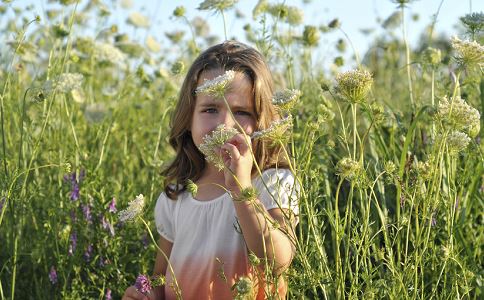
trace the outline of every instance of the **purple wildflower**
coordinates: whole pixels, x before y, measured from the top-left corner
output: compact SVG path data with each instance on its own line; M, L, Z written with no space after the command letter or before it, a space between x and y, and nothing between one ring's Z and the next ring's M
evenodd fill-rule
M80 189L78 184L77 183L73 183L75 184L72 184L72 189L70 195L70 199L73 201L75 201L79 199L80 195Z
M84 260L85 258L86 262L89 262L90 261L93 253L93 245L91 244L89 244L84 254Z
M91 208L89 204L85 204L87 205L81 205L84 216L87 222L87 223L91 224L92 222Z
M137 278L135 284L135 286L136 290L144 294L145 294L151 291L152 288L150 280L148 276L140 274Z
M116 205L116 198L113 197L111 202L110 202L108 210L110 211L108 212L115 213L117 212Z
M71 256L73 255L75 250L77 246L77 234L78 233L75 232L71 233L70 238L69 253L68 251L69 256Z
M105 295L105 299L107 300L111 300L112 299L111 290L112 289L107 288Z
M50 281L51 281L52 284L56 284L58 280L58 278L56 270L54 266L51 266L51 268L48 276Z
M104 215L101 218L102 228L110 232L111 236L114 236L115 234L113 225L106 219Z

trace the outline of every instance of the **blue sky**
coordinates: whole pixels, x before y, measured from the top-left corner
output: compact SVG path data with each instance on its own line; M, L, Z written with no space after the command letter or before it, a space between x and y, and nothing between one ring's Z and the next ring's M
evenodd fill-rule
M391 0L339 0L335 1L323 0L313 0L306 4L301 0L289 0L283 1L267 0L271 3L283 2L304 9L304 24L318 26L327 23L337 17L341 23L341 27L347 34L360 56L364 54L373 38L384 31L377 20L384 20L397 9L397 5ZM111 11L110 21L114 21L118 24L123 24L129 14L134 11L141 12L153 20L152 25L147 32L134 32L141 40L148 33L163 43L164 33L180 29L188 31L188 27L182 22L171 17L173 11L176 7L181 5L186 8L186 15L190 19L196 16L202 17L209 23L211 32L219 37L221 42L224 38L222 17L206 11L200 11L196 9L201 1L159 0L103 0L108 5L117 7ZM415 44L424 27L430 23L433 17L440 8L435 29L437 34L444 33L449 36L459 33L455 26L458 22L458 18L470 12L479 12L484 10L484 1L456 0L417 0L411 2L406 10L407 35L411 43ZM247 22L252 23L252 27L258 27L257 22L251 19L252 11L258 0L240 0L235 7L245 15L246 19L236 19L234 10L227 12L227 21L229 36L245 41L243 27ZM343 32L338 32L322 35L320 43L319 56L314 59L330 64L334 56L338 55L335 49L336 40L344 37ZM33 3L36 7L36 11L42 16L43 9L49 5L47 0L14 0L12 5L16 7ZM131 8L125 9L121 7L120 2L131 2ZM374 29L372 34L365 36L360 29ZM402 36L401 28L393 31L398 37ZM132 28L120 28L129 34L133 33ZM348 46L346 57L349 58L353 53ZM418 14L417 22L411 18ZM302 31L302 25L298 30Z

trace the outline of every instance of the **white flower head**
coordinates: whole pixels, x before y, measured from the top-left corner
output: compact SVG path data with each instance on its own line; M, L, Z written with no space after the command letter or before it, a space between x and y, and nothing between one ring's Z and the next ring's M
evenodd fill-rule
M136 27L144 28L148 28L150 25L150 20L145 16L138 12L134 12L130 14L128 18L128 23Z
M456 53L455 59L460 66L476 66L480 68L484 67L484 46L475 41L460 40L458 37L454 36L451 40L452 47Z
M130 202L128 208L120 212L119 213L119 220L122 222L131 221L133 220L142 213L144 206L145 202L143 194L139 194L135 199Z
M471 138L465 133L457 131L453 131L455 132L450 133L447 137L446 143L449 151L452 154L456 154L466 149L469 144L471 140Z
M229 84L234 80L235 76L235 71L231 70L227 70L225 73L210 80L206 80L202 85L198 86L195 90L195 94L206 94L214 97L218 99L223 98L224 95Z
M221 156L219 155L217 150L231 138L239 132L234 128L229 128L225 127L225 124L221 124L209 134L205 135L203 138L203 143L199 146L199 150L204 154L207 160L211 162L221 171L224 167L224 163Z
M284 90L276 93L273 98L272 101L273 104L279 107L283 110L290 110L301 96L302 94L300 90L294 89L286 89Z
M54 87L53 85L52 87L63 93L68 93L76 89L80 89L84 77L82 74L78 73L64 73L59 76L55 82L53 82Z
M198 9L201 10L208 10L219 11L226 10L233 7L238 1L239 0L205 0L199 5Z
M270 124L269 128L255 132L251 135L251 139L255 140L258 139L264 139L272 141L276 143L279 141L285 141L290 137L289 132L292 128L293 124L293 119L291 115L289 115L282 119L275 121Z
M101 62L106 62L114 64L120 64L124 62L127 56L116 47L108 43L96 43L95 45L93 54L95 58L96 59Z
M479 111L468 104L462 99L459 96L449 99L445 95L437 107L437 112L436 116L438 120L442 121L445 125L449 125L452 129L459 130L465 130L470 133L476 129L480 128L480 115ZM471 134L473 135L477 135L478 129L477 132Z

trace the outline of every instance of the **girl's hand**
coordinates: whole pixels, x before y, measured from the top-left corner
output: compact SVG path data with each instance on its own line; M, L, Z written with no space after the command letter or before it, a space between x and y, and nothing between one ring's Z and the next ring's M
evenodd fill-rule
M153 292L151 292L147 295L145 295L137 290L135 287L136 286L129 286L131 287L127 288L122 298L122 300L151 300L155 299Z
M221 146L221 154L226 168L224 171L225 185L228 190L237 192L241 189L251 186L251 173L253 162L251 151L251 142L249 137L239 133L226 142L225 144Z

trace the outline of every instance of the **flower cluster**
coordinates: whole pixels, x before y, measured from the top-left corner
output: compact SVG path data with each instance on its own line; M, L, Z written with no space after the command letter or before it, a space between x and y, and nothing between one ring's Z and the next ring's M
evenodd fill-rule
M448 151L452 154L456 154L466 149L471 140L471 138L465 133L458 131L454 131L448 135L446 140L446 144L448 148Z
M480 125L480 115L479 111L468 104L462 99L459 96L449 99L445 96L438 104L437 109L436 118L442 122L444 126L449 127L455 130L463 130L468 132L472 136L476 136L479 131Z
M71 186L70 200L74 201L78 200L80 196L80 185L85 175L85 171L81 170L78 177L77 172L73 172L69 174L64 175L63 179L67 182L70 182Z
M150 19L140 13L136 12L134 12L130 14L128 18L128 24L130 24L136 27L143 28L148 28L150 25Z
M113 64L120 64L124 62L127 56L116 47L108 43L96 43L94 49L93 54L96 59L100 62L105 62Z
M475 13L468 14L463 17L460 18L461 21L466 27L471 34L474 35L484 29L484 13L482 12L476 13L478 12L473 12Z
M150 279L148 276L140 274L136 279L135 283L134 287L135 285L136 290L140 292L141 293L145 294L149 293L152 289L152 287Z
M296 89L285 89L285 90L275 93L275 94L272 100L272 103L277 106L282 110L287 111L293 108L294 105L301 96L301 91Z
M138 215L140 215L144 207L145 202L144 200L144 196L140 193L135 199L130 202L128 208L124 210L119 213L119 220L122 222L130 221L135 219Z
M262 130L254 132L251 137L253 140L260 139L264 139L272 141L276 143L280 141L284 141L289 138L288 131L292 130L293 121L292 117L293 116L289 115L285 118L272 122L269 128Z
M356 69L341 73L336 76L337 87L336 88L337 92L342 96L348 101L352 103L362 103L370 90L373 82L372 76L367 70Z
M197 195L198 191L198 186L191 180L187 180L186 188L189 193L194 197Z
M84 77L82 74L78 73L63 73L54 81L56 82L50 82L47 84L51 84L51 88L63 93L68 93L74 90L80 89Z
M235 72L232 70L227 70L223 75L218 76L211 80L207 80L201 85L196 88L195 93L198 94L206 94L212 96L217 99L221 99L224 95L227 87L233 80L235 76Z
M453 49L456 53L455 59L459 65L463 67L466 66L476 66L480 68L484 67L484 46L480 45L477 41L464 41L459 39L458 37L454 36L451 40L451 44Z
M201 10L208 10L219 11L226 10L233 7L238 1L239 0L205 0L199 5L198 9Z
M221 171L224 167L224 163L222 158L218 152L219 148L224 144L231 138L239 132L234 128L226 128L224 124L220 124L215 130L208 134L203 137L203 143L199 146L199 150L204 154L207 160L213 163Z
M354 183L359 186L362 186L366 184L367 180L365 171L361 163L354 160L351 158L347 157L342 159L338 162L336 166L337 174L342 178Z

